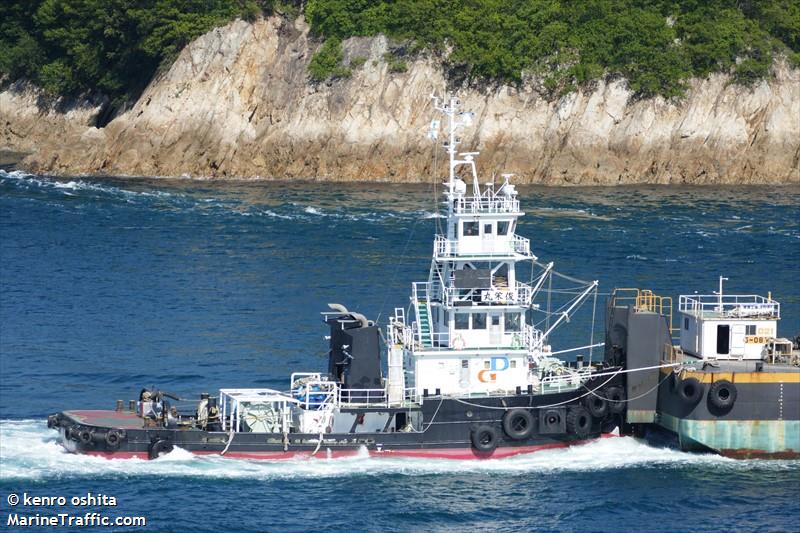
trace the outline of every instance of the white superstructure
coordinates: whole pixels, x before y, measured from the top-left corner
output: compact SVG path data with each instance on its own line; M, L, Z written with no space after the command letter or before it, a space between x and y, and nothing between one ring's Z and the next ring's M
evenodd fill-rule
M680 345L683 352L703 359L734 360L759 360L765 358L770 344L777 337L777 322L780 318L780 304L771 298L758 295L723 294L723 282L726 278L721 277L719 292L711 295L681 295L679 300L680 322Z
M401 398L402 391L412 388L420 395L460 395L514 393L519 390L539 390L548 385L577 385L589 369L579 372L571 370L549 354L548 335L566 320L588 296L596 292L597 282L582 282L572 301L561 307L544 328L539 329L531 313L540 308L534 301L553 273L553 264L540 265L531 250L530 240L516 234L518 218L523 216L515 187L509 181L510 175L504 173L500 182L479 182L475 161L478 152L459 152L459 131L472 123L472 114L460 112L458 98L434 99L435 108L444 115L447 137L443 144L449 159L448 180L445 185L446 226L435 237L428 281L413 283L410 310L396 309L389 326L388 391L389 400ZM524 282L517 273L524 263L537 274ZM433 120L429 137L438 140L440 121Z

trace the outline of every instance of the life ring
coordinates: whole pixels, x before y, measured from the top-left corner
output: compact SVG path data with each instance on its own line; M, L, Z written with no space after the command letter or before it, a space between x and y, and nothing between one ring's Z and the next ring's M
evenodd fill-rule
M494 451L498 444L499 437L496 430L492 427L487 425L481 425L474 429L471 434L471 439L472 445L477 451L487 453Z
M125 438L125 434L124 430L112 429L106 433L105 437L105 441L108 448L114 449L118 448L121 443Z
M81 443L88 445L92 443L94 435L92 431L87 429L79 431L78 437Z
M465 342L462 336L458 335L454 337L453 342L453 348L456 350L463 350L465 347Z
M626 404L626 399L625 392L621 387L613 386L607 389L604 395L607 400L609 411L614 414L620 414L625 410Z
M517 440L522 440L528 438L532 433L534 429L534 419L532 415L527 409L513 409L505 413L502 424L504 432L512 439Z
M681 402L688 406L695 406L703 394L703 388L699 380L693 377L689 377L680 381L677 386L677 393Z
M148 450L148 458L152 460L167 454L173 450L173 444L169 441L165 439L158 438L149 445Z
M737 398L737 394L738 394L736 386L730 381L724 379L713 382L709 388L708 395L708 400L710 404L720 410L728 410L732 408Z
M597 395L594 391L585 397L583 402L585 407L594 418L601 419L605 417L609 410L609 405L605 398Z
M579 437L584 438L590 433L592 420L591 416L587 410L581 406L574 406L569 409L566 420L568 432L574 434Z

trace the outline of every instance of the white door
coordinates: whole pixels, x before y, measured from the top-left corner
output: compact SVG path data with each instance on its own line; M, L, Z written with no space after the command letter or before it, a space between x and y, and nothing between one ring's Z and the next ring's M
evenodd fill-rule
M745 345L745 334L746 330L744 324L734 324L732 328L731 339L731 355L740 356L744 355Z

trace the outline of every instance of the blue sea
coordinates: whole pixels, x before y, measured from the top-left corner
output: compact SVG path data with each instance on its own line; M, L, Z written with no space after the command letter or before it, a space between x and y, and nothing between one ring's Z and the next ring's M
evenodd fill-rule
M429 185L233 182L170 179L58 178L0 171L0 519L5 530L32 529L7 525L10 512L20 516L99 513L108 517L145 516L147 527L108 527L112 531L675 531L797 531L800 520L800 461L740 461L653 447L627 437L605 439L582 446L502 460L464 461L356 457L264 463L210 457L198 458L180 450L156 461L110 460L66 454L46 427L46 415L67 408L113 408L116 399L132 400L143 386L155 386L187 398L224 387L287 387L291 371L325 369L326 331L318 313L336 301L385 324L394 307L406 307L411 283L426 279L438 210ZM573 188L519 187L525 216L519 230L542 262L555 261L558 270L580 279L601 281L594 340L602 338L602 309L612 287L643 287L667 296L715 291L720 274L727 277L725 292L770 293L782 304L781 335L800 334L800 187L708 188L655 187ZM118 505L9 506L9 494L32 496L113 495ZM563 341L585 342L591 323L585 312L560 334Z

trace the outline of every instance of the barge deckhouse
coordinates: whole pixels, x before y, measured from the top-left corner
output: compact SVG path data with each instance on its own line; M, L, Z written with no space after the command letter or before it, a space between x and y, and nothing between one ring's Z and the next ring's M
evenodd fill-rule
M264 389L222 389L217 396L204 394L190 412L180 407L178 399L158 390L143 390L127 407L120 401L114 411L66 410L49 418L49 426L59 429L64 446L71 451L114 457L133 456L155 458L177 446L198 454L217 454L231 457L276 459L307 455L327 457L360 453L365 448L370 454L464 458L501 457L585 441L616 428L626 404L620 368L582 363L582 355L573 366L564 362L550 346L551 333L565 324L576 310L596 295L597 283L572 279L568 298L556 309L536 303L537 296L552 297L553 263L539 264L529 240L516 233L521 210L517 191L506 174L500 183L479 183L475 159L478 152L458 152L460 130L471 124L472 114L461 112L457 98L434 99L434 107L443 115L446 135L443 145L448 155L448 178L444 189L445 224L435 238L427 281L413 283L409 307L397 307L384 330L362 315L335 303L322 315L331 332L327 372L292 373L287 391ZM435 140L439 137L440 120L433 120L429 136ZM520 275L524 267L531 273L527 279Z

